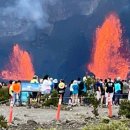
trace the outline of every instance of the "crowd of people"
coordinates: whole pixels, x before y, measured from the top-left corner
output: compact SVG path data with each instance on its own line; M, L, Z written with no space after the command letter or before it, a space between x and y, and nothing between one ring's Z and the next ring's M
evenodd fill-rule
M85 93L95 93L97 100L100 101L100 104L102 107L104 103L106 107L107 105L108 107L108 99L110 96L111 103L114 105L120 105L120 100L121 98L125 98L129 100L130 100L130 80L126 81L127 80L122 80L120 79L122 78L118 77L113 80L110 78L103 80L103 79L87 76L86 76L82 78L84 79L82 80L80 80L80 78L71 82L70 87L70 94L72 101L72 105L79 104L83 104L83 100Z
M84 104L84 100L86 93L95 93L96 95L97 100L99 100L101 105L101 107L104 103L107 107L108 103L108 96L110 96L111 100L114 105L119 105L120 103L120 98L128 98L129 101L130 99L130 81L122 80L118 77L113 80L110 78L104 80L99 78L95 78L94 76L85 76L82 78L78 78L74 80L71 80L71 82L69 84L67 83L62 79L61 78L58 82L58 79L54 79L47 75L45 75L42 79L35 75L34 75L30 83L37 84L37 83L41 84L39 88L39 91L25 92L21 92L21 81L9 81L9 86L8 84L9 89L9 93L11 96L13 100L13 104L19 102L22 96L22 95L27 94L26 98L27 97L29 97L31 103L31 100L37 100L37 102L40 102L40 97L45 94L49 94L54 90L56 90L60 96L61 94L62 96L62 103L66 97L67 99L68 97L63 96L65 95L66 89L68 89L67 93L69 93L69 98L68 104L73 106L78 105L82 105Z

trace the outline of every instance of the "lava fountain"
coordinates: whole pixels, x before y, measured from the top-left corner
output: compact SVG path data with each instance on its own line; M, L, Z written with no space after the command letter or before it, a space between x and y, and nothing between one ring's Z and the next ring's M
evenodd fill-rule
M14 44L12 55L11 54L9 63L1 73L1 75L0 73L2 79L11 80L31 80L32 76L33 78L34 72L34 71L32 63L30 56L27 51L21 49L19 45L17 43L15 46Z
M114 13L110 13L106 18L102 26L97 28L96 33L93 50L92 55L92 59L90 64L88 64L87 68L97 76L95 77L106 78L110 77L113 79L118 76L124 79L126 78L129 70L129 64L127 56L125 56L125 53L127 52L120 51L123 49L121 49L125 44L122 39L122 32L120 20L116 14Z

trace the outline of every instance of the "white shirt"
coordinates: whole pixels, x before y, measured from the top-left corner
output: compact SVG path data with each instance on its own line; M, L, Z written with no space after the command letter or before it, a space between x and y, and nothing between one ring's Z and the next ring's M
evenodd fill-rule
M70 87L70 91L73 91L73 84L71 84Z
M51 85L50 87L51 83L51 82L45 79L41 85L40 86L40 92L43 92L47 90L51 90Z

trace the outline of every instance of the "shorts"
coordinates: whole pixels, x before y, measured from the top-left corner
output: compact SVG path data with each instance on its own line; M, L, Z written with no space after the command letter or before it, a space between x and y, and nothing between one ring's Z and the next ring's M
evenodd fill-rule
M96 91L97 96L97 100L99 100L101 97L101 93L98 91Z
M77 95L79 93L75 91L74 90L72 94L75 95Z
M77 94L80 96L86 96L86 92L82 91L81 91Z
M79 91L79 96L82 96L84 92L83 91Z
M32 98L36 98L37 96L37 92L31 92L33 93L29 95L31 99Z
M101 92L101 96L105 96L105 92Z

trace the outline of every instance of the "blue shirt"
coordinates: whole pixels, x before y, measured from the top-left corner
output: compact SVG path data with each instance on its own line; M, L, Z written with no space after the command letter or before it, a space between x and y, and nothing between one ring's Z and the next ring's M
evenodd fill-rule
M84 83L84 87L82 91L85 92L87 92L87 88L85 84Z
M101 83L100 82L96 82L95 87L96 85L96 91L100 91L98 89L98 87L101 87Z
M115 83L114 86L115 92L119 91L120 89L121 91L121 87L120 83Z
M72 85L73 89L73 94L78 94L78 87L79 89L78 84L74 84Z

